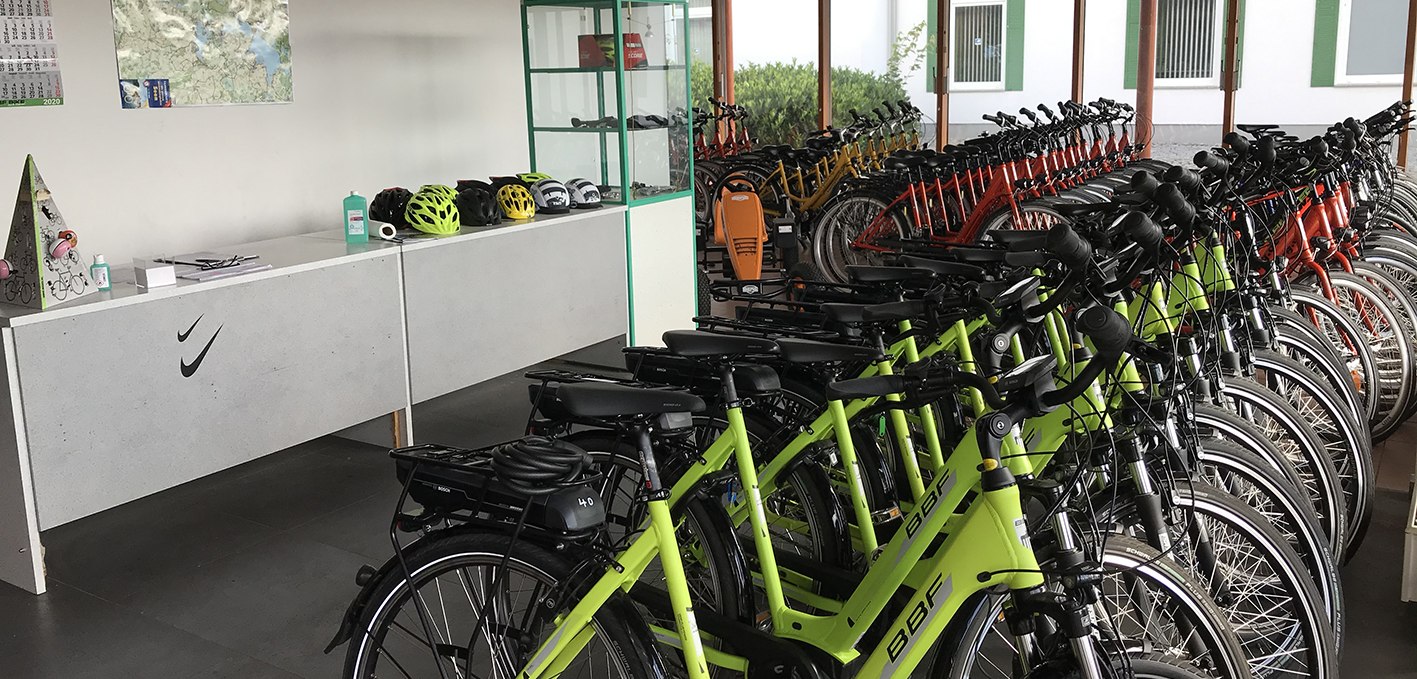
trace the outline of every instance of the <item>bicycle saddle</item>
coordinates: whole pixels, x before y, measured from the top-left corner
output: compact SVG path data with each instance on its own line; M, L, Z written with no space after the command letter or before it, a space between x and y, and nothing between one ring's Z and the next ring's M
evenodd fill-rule
M771 354L777 353L777 345L772 339L737 335L726 335L693 330L672 330L664 333L661 338L671 353L685 357L720 357Z
M872 361L880 357L873 347L837 344L793 338L784 338L777 341L781 357L788 362L801 364L827 362L858 361Z
M931 276L931 272L916 268L892 266L874 266L850 265L846 267L850 276L854 281L862 283L896 283L925 280Z
M898 260L903 266L926 270L938 276L956 277L972 281L983 280L986 276L986 270L980 267L960 262L943 261L914 256L903 256Z
M707 407L702 399L689 393L655 389L638 388L612 384L590 383L562 384L557 391L557 396L563 406L572 414L579 417L596 418L700 412Z
M875 304L827 303L820 306L828 321L850 325L870 324L896 322L917 318L924 315L926 308L926 302L918 300Z

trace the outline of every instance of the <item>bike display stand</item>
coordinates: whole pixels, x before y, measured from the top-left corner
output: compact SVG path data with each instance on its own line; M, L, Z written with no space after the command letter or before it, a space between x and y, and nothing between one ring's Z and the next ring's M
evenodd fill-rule
M10 272L3 285L3 301L42 310L98 291L76 246L69 249L57 259L49 255L50 246L59 239L59 234L69 228L58 208L32 157L28 155L23 171L5 253Z

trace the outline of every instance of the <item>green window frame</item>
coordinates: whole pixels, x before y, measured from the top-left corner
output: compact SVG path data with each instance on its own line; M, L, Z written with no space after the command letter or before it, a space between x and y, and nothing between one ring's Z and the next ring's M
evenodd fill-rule
M1024 78L1025 14L1025 0L1005 0L1004 34L1005 38L1004 70L1003 90L1008 91L1022 91ZM927 30L926 79L927 92L936 94L937 70L938 65L936 38L938 34L938 3L934 0L926 0L927 8ZM949 5L954 8L954 1Z
M1136 89L1137 83L1141 0L1127 0L1126 17L1126 29L1123 58L1124 70L1124 89ZM1230 2L1240 2L1238 27L1239 39L1237 46L1237 68L1236 87L1241 86L1243 73L1245 33L1246 0L1222 0L1217 7L1222 19L1221 24L1222 32L1224 28L1223 18L1228 10ZM1221 88L1224 82L1223 75L1217 72Z

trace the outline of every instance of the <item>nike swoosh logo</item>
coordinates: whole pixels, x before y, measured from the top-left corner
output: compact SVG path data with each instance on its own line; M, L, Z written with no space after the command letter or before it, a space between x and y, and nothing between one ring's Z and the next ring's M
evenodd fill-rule
M184 378L190 378L197 371L215 340L224 326L220 326L216 332L204 347L193 362L189 365L185 360L181 361L181 373Z
M177 338L179 343L184 342L191 334L195 328L200 322L205 315L201 315L185 333L181 332L177 333Z

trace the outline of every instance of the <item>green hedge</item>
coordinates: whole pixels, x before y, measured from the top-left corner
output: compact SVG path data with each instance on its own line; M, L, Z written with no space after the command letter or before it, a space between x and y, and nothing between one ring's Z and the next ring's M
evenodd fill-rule
M814 65L795 62L787 63L751 64L735 69L735 100L750 111L749 130L763 144L783 143L800 145L803 135L817 129L817 69ZM848 111L854 108L866 116L884 100L895 102L907 96L898 79L853 68L837 67L832 69L833 119L835 125L843 126L851 121ZM708 109L707 98L712 92L712 69L708 63L694 62L691 74L691 90L695 106Z

